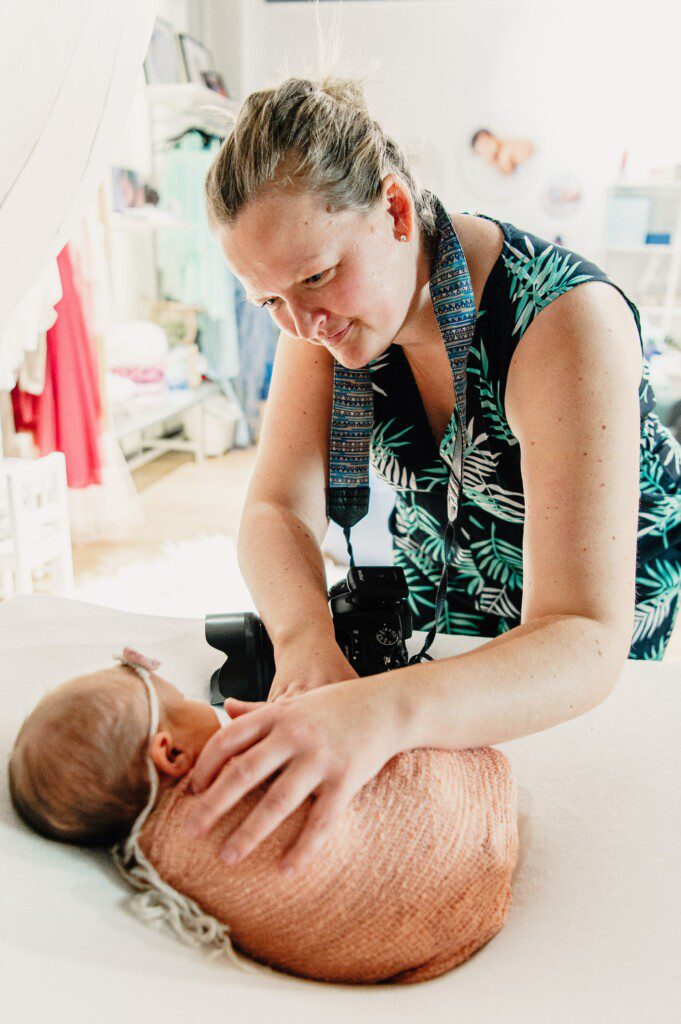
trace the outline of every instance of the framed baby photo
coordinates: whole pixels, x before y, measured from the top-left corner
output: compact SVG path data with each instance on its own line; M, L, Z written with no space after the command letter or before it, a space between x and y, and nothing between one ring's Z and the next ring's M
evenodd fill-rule
M214 61L210 50L202 43L186 33L179 33L179 40L187 78L188 81L204 85L203 72L214 70Z

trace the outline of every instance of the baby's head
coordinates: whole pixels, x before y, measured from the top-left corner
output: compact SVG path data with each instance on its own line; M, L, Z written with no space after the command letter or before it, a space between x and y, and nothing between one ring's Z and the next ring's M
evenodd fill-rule
M9 789L14 808L27 825L47 838L88 846L110 845L127 836L151 795L147 755L158 770L159 782L158 796L189 772L208 739L221 726L217 714L209 704L189 699L153 671L148 672L158 699L159 723L150 740L150 699L144 680L130 664L122 664L68 680L45 695L24 722L15 741L9 763ZM123 656L130 662L152 669L159 665L126 648Z

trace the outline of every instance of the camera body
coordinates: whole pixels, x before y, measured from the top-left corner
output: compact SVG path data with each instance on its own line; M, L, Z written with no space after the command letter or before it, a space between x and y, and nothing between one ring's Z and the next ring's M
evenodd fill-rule
M366 566L350 568L345 579L339 581L330 588L328 595L336 640L344 656L360 677L401 667L407 664L408 654L405 641L412 635L413 624L408 602L408 589L403 570L399 567ZM272 644L264 625L258 616L251 613L209 614L205 621L206 642L226 655L225 664L213 673L211 680L211 704L220 705L229 696L248 701L266 701L276 671Z
M334 584L329 591L329 597L336 641L346 659L361 677L404 666L408 659L405 641L412 635L412 615L407 603L408 589L402 568L380 567L355 567L350 569L345 579Z

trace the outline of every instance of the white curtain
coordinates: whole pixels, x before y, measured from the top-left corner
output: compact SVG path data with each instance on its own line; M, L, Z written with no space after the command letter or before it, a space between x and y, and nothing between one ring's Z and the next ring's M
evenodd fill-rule
M20 314L23 300L68 240L105 175L124 125L153 27L157 3L153 0L5 0L0 7L0 366L3 359L3 334L16 340L11 318Z

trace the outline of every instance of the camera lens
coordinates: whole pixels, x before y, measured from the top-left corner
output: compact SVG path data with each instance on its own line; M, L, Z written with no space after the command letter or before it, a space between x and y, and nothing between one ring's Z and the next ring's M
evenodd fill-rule
M263 701L267 699L275 671L273 648L268 633L258 616L248 612L243 613L207 615L205 622L205 634L208 644L226 655L226 664L213 675L223 699L230 697L248 701Z

